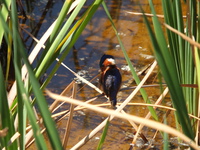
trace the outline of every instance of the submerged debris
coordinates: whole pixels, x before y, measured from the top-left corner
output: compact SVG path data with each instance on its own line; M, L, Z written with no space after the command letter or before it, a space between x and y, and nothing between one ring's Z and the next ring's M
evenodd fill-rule
M152 55L142 54L141 52L140 56L146 59L154 59L156 58Z
M143 139L139 138L135 141L137 142L134 144L131 143L130 146L129 150L133 149L135 146L135 148L146 149L146 148L150 149L154 149L156 147L151 143L153 143L153 139L152 141L150 140L149 142L145 143Z
M130 71L130 67L127 65L123 65L122 67L121 65L121 70L124 71L129 72Z
M90 80L91 78L91 76L90 76L88 71L84 70L81 70L77 72L78 75L86 79L86 80ZM75 80L77 84L83 84L82 80L81 80L77 77L75 77L74 80Z

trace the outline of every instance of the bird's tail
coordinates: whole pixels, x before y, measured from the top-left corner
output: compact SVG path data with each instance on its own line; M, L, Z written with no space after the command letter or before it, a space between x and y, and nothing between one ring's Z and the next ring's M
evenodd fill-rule
M118 93L115 92L111 92L110 95L109 99L110 99L111 104L114 108L116 106L117 102L116 94Z
M117 103L117 100L115 99L110 101L112 102L111 103L112 107L115 107Z

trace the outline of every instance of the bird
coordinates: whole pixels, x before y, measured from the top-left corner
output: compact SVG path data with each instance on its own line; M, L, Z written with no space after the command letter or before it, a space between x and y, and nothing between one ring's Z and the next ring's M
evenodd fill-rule
M115 60L115 59L112 55L108 55L104 54L101 58L99 64L101 71L105 70L103 69L104 67L104 63L103 65L104 61L108 58L111 58Z
M114 57L112 55L108 55L104 54L101 58L99 64L101 70L100 83L102 85L104 94L109 98L112 107L115 107L117 103L117 94L120 88L122 80L122 76L121 75L120 70L116 65Z

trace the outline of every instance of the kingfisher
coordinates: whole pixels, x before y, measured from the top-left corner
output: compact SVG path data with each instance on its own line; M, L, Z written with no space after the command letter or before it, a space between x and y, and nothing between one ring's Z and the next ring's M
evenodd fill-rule
M119 69L116 65L114 57L111 55L105 55L105 54L101 57L99 65L101 70L100 82L103 88L103 90L104 94L108 97L110 101L112 106L115 107L117 103L117 94L120 88L122 79L121 74Z

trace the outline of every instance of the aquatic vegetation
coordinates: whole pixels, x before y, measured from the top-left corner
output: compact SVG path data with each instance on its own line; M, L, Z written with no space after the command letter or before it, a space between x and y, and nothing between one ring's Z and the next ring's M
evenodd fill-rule
M2 28L0 28L0 43L6 40L7 48L7 64L6 73L3 73L1 64L0 67L0 148L3 149L26 149L35 141L37 149L49 149L47 142L44 140L47 138L52 149L65 149L69 144L70 133L73 121L74 113L80 111L84 116L83 110L97 112L99 116L104 115L101 123L88 133L84 133L77 143L78 144L70 145L70 149L78 149L83 146L95 136L100 131L104 128L102 135L98 138L99 142L95 147L102 148L110 128L113 119L126 120L136 131L129 136L132 141L130 149L138 145L146 147L151 147L153 143L153 137L149 140L143 132L143 126L155 129L155 136L160 133L164 141L164 148L168 149L168 144L172 144L172 138L168 136L179 137L174 141L180 145L182 141L187 146L198 150L198 140L199 106L198 102L199 96L199 90L198 88L200 79L199 66L199 56L198 52L199 44L199 13L196 9L199 2L187 0L188 9L187 10L188 15L186 21L183 20L182 13L182 6L179 0L162 0L165 24L161 24L155 12L153 2L149 0L152 13L148 15L152 17L153 23L153 28L147 18L147 14L143 14L151 40L156 60L143 71L139 73L135 71L130 57L127 53L120 36L129 36L126 34L119 34L108 9L106 3L102 0L94 0L89 6L84 7L86 0L65 1L56 20L52 24L33 48L29 55L22 41L20 31L21 29L18 21L16 1L6 0L2 2L0 10L0 20ZM103 5L103 10L107 16L119 42L115 48L122 50L125 59L127 63L126 70L131 72L133 78L138 86L125 88L132 91L123 102L119 100L114 110L109 108L110 103L98 104L92 103L100 97L102 97L102 91L89 81L90 77L84 69L76 73L69 68L63 61L70 51L101 4ZM46 88L49 83L56 72L61 65L68 69L72 74L76 76L76 80L72 81L63 91L60 95L52 93ZM77 82L82 83L78 86L87 85L92 89L96 90L99 95L87 100L84 102L77 99ZM147 115L144 117L128 114L124 109L130 105L136 105L145 106L148 111ZM160 86L162 92L155 102L152 102L145 88L151 88L154 86ZM153 72L158 71L157 66L159 66L162 77L158 76L160 79L160 84L144 85L153 73ZM8 77L11 63L13 62L15 81L9 91L6 91L7 87ZM57 123L65 118L68 118L68 122L64 129L64 137L58 134ZM168 123L168 116L172 111L176 119L176 128L171 127ZM162 102L169 92L172 102L172 106L163 106ZM143 103L133 103L130 101L140 92ZM50 73L41 84L39 80L49 68ZM60 112L59 109L64 104L70 104L70 108ZM46 96L53 98L54 102L49 106L46 100ZM160 118L159 108L166 110ZM166 28L166 35L162 28ZM33 64L37 56L38 61ZM44 132L48 134L45 138ZM35 35L30 35L33 39ZM123 87L120 92L124 90Z

